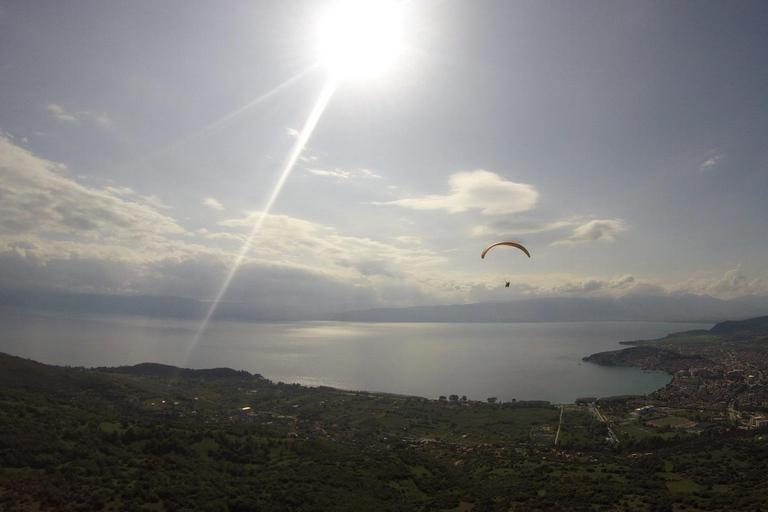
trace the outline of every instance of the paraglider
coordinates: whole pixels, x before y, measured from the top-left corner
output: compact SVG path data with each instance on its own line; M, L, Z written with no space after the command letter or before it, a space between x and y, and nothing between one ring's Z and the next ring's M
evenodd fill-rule
M529 252L523 245L513 242L498 242L493 244L492 244L487 247L483 250L481 254L481 258L484 259L487 252L491 249L498 246L504 245L514 247L519 249L523 252L530 258L531 256ZM508 279L505 284L505 288L510 288L510 280Z
M530 258L531 256L529 252L523 245L513 242L498 242L493 244L492 244L487 247L482 251L481 258L484 259L487 252L491 249L497 246L503 245L515 247L522 251Z

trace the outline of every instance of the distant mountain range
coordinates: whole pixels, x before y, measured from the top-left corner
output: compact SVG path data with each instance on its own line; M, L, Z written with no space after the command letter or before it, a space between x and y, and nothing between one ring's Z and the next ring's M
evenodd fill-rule
M768 315L768 297L748 296L730 300L722 300L708 296L683 295L679 296L638 296L617 298L545 298L455 305L396 308L384 308L320 315L277 307L269 308L250 306L244 303L224 302L217 308L216 319L259 321L332 320L339 321L372 322L510 323L523 322L632 321L696 322L715 323L727 320L738 320ZM202 319L210 304L196 300L164 296L127 296L7 290L0 290L0 305L6 310L71 312L85 314L107 314L190 319Z
M332 320L366 322L456 322L460 323L479 322L559 322L582 321L650 321L715 323L728 319L742 319L768 314L768 297L747 297L731 300L722 300L708 296L685 295L681 296L657 296L610 298L545 298L504 302L494 302L460 305L399 308L388 308L349 312L333 316Z
M0 306L17 310L40 311L53 311L86 314L130 315L152 317L162 317L186 319L203 319L211 304L202 301L171 296L150 296L136 295L132 296L29 291L0 289ZM277 308L256 308L240 302L221 302L216 313L216 318L220 319L250 321L287 321L304 319L300 314Z

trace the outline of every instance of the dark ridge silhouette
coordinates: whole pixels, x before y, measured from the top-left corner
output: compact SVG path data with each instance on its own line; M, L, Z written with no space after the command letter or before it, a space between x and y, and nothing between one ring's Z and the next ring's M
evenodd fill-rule
M240 379L256 377L262 377L258 374L254 375L244 370L236 370L229 368L195 369L180 368L175 366L156 363L142 363L132 366L106 367L93 368L97 372L163 377L192 377L226 379Z
M725 321L717 324L709 331L714 334L731 334L739 332L748 332L756 334L768 333L768 316L763 316L739 321Z

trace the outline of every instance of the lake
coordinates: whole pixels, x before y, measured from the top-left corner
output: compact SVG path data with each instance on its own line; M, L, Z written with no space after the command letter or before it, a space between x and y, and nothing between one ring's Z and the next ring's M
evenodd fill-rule
M496 396L500 401L537 399L566 404L580 397L649 393L665 385L671 378L663 373L647 373L637 369L601 367L580 360L592 353L623 348L618 341L658 338L675 331L710 328L712 324L634 322L536 323L511 324L363 323L325 322L259 323L214 321L195 344L198 321L133 317L95 317L53 313L37 314L4 311L0 315L3 327L0 336L1 352L51 364L89 367L131 365L148 361L192 368L228 367L260 374L273 381L356 390L379 391L428 397L454 394L480 400Z

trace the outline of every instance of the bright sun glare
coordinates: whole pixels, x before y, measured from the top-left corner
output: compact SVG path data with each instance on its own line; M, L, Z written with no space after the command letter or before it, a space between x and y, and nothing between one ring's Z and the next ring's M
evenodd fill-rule
M321 25L319 35L319 44L323 61L338 77L362 80L380 75L393 63L402 46L401 7L392 0L343 0L326 16Z
M225 295L230 284L255 240L263 223L277 200L285 182L291 173L304 147L314 130L341 79L367 79L378 75L388 68L401 49L401 7L392 0L342 0L322 22L320 32L320 46L324 64L331 69L332 75L321 92L317 102L300 133L277 183L237 257L231 266L222 285L207 311L196 333L188 353L196 346Z

